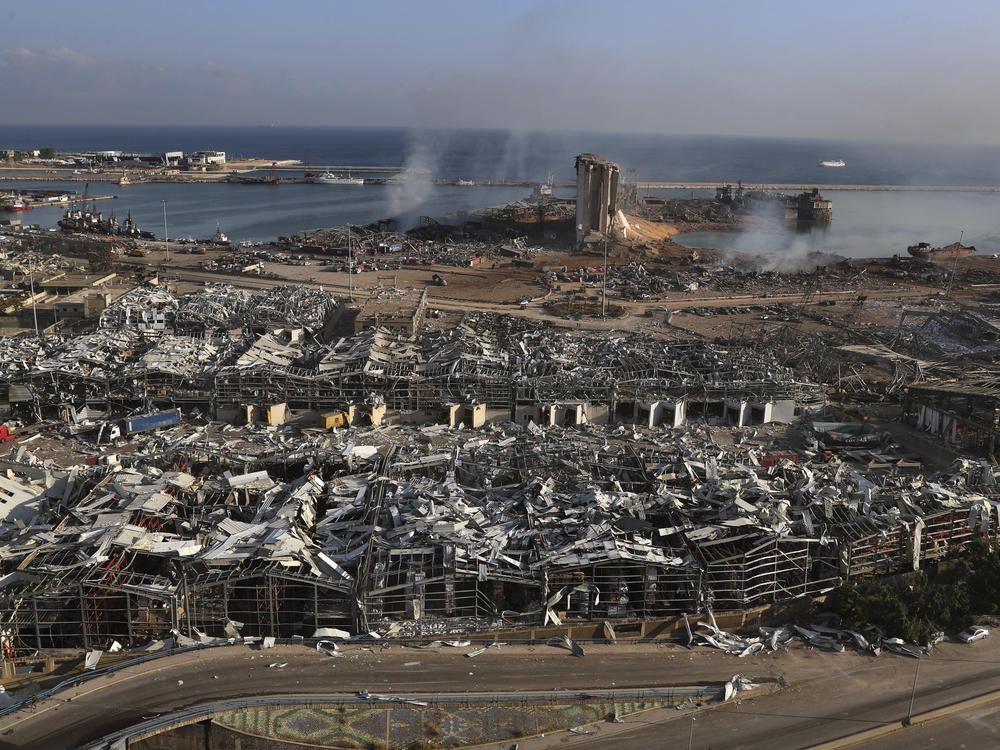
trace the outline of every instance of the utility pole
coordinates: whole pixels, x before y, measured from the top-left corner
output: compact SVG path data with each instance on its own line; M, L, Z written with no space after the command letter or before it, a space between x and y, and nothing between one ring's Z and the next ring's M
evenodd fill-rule
M32 308L34 323L35 335L40 338L35 295L33 280L33 258L29 253L29 292L31 296Z
M167 202L166 199L161 199L161 202L163 209L164 237L165 249L166 254L165 257L165 261L168 265L170 261L169 254L169 244L167 228L167 217L166 206Z
M946 296L950 299L953 282L957 271L958 252L961 247L962 241L964 237L964 230L961 229L959 243L958 241L959 246L954 257L952 272L949 279Z
M606 279L607 281L608 248L607 235L604 236L604 261L602 277L602 319L606 319Z
M691 720L689 734L688 750L692 750L693 746L693 734L694 726L696 719L696 717L692 715Z
M906 718L903 722L904 726L911 726L911 718L914 704L920 661L920 657L918 657L914 674L913 682L909 704Z
M353 256L351 236L351 224L347 223L348 243L349 273L349 297L351 302L354 302L353 291Z

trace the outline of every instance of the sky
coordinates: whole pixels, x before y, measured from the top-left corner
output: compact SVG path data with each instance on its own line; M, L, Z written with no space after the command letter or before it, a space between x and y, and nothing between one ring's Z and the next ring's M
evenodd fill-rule
M997 38L1000 3L919 0L702 2L663 0L502 0L366 0L214 0L165 2L40 0L0 4L0 124L51 124L401 126L768 136L1000 144L1000 45Z

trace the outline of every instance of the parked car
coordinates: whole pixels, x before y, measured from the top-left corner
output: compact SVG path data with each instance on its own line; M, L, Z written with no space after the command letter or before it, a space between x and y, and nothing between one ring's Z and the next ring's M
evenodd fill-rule
M976 627L971 627L958 634L959 639L966 643L970 643L987 637L990 633L987 629Z

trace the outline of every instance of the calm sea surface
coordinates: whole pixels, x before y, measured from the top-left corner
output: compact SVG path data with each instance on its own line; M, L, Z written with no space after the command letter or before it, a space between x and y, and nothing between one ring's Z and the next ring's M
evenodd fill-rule
M436 130L252 127L246 128L63 127L0 126L0 148L53 148L66 151L117 149L140 152L217 149L232 155L304 160L308 149L313 165L410 166L442 178L542 180L550 173L558 180L572 180L574 156L591 151L635 170L637 179L654 181L743 180L747 182L898 185L1000 185L1000 147L911 144L872 144L798 139ZM301 184L271 186L145 184L123 187L106 183L93 183L92 192L118 194L118 200L104 203L101 210L123 216L130 210L140 226L162 235L162 200L167 200L169 235L202 238L213 234L217 221L233 239L267 239L305 229L351 222L360 224L395 215L440 214L477 206L502 204L527 195L528 188L435 186L419 179L409 186L324 186ZM1000 193L828 191L834 203L834 220L828 231L690 234L682 240L692 246L779 253L827 250L851 256L883 255L902 251L915 241L951 242L964 230L966 242L992 253L1000 246ZM24 220L53 226L62 213L55 209L35 209ZM2 182L0 188L67 187L67 183ZM818 159L844 158L847 168L818 168ZM662 195L689 195L683 191L657 191ZM572 195L572 188L555 192Z

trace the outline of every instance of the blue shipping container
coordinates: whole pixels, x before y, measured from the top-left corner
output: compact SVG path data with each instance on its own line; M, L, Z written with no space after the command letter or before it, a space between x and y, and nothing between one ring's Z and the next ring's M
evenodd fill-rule
M131 434L173 425L179 424L181 417L181 413L179 409L169 411L161 412L154 414L128 419L125 422L125 428L127 433Z

